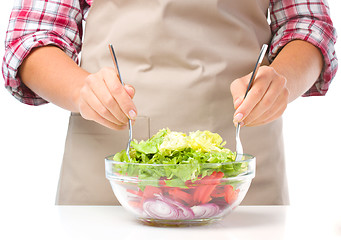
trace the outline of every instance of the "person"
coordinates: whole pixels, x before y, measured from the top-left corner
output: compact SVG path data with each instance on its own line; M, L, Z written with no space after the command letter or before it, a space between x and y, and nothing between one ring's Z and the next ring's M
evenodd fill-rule
M57 195L56 204L85 204L104 205L118 204L104 173L104 157L125 149L128 140L127 123L129 118L134 121L133 138L146 139L161 129L167 127L175 131L209 130L220 134L226 140L229 148L234 149L235 124L240 122L242 126L241 137L245 152L255 155L257 159L257 172L243 204L289 204L286 179L281 117L288 104L300 96L324 96L337 70L338 63L334 48L336 33L331 20L327 2L322 0L241 0L237 1L205 0L172 1L168 0L123 1L115 0L15 0L8 27L3 68L5 85L12 95L25 104L39 105L51 102L71 112ZM245 100L243 99L260 47L264 43L271 45L268 53ZM114 44L124 85L121 84L108 49L108 44ZM82 20L86 20L85 29Z

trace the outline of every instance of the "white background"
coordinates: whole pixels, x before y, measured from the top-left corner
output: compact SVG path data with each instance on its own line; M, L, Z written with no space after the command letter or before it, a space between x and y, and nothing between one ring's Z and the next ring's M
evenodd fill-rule
M7 207L19 204L28 208L36 206L49 206L54 205L55 196L65 139L69 113L51 104L37 107L28 106L20 103L11 96L4 87L0 87L0 195L0 212L5 211ZM292 206L309 205L320 208L326 206L333 206L340 211L338 204L341 200L340 192L341 174L341 164L340 115L341 74L340 69L326 97L319 97L301 98L290 104L284 115L285 123L284 127L288 177ZM4 55L4 38L12 3L11 1L2 1L0 11L0 57ZM340 15L341 5L340 0L329 0L332 18L336 27L341 36L341 19ZM336 46L337 53L341 56L341 38Z

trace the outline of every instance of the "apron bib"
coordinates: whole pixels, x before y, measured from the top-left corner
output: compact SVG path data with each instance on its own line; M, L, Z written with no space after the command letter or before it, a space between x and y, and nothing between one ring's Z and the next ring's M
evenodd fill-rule
M133 139L145 140L163 128L169 128L174 131L189 132L199 130L207 130L218 133L226 140L228 148L235 150L235 128L232 122L234 110L229 87L232 81L251 72L257 59L261 45L271 41L271 33L267 20L268 0L188 0L184 1L164 0L95 0L90 10L87 20L82 55L81 67L94 74L104 67L114 67L108 47L108 43L114 45L123 81L134 86L137 91L134 99L139 115L133 128ZM81 204L106 205L119 204L111 189L109 182L105 177L104 158L126 148L128 137L128 131L114 131L101 126L94 122L85 120L79 114L71 113L57 196L56 204ZM257 174L242 204L288 204L282 136L282 120L279 119L269 124L258 127L242 127L241 138L245 152L257 157Z

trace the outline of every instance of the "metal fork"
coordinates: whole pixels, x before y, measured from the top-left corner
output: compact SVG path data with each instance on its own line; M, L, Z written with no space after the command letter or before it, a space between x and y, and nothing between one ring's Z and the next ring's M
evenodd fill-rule
M244 98L245 99L249 91L256 76L258 70L267 50L268 46L267 44L263 44L255 66L250 79ZM240 122L238 122L236 129L236 157L235 161L239 161L242 160L243 153L243 149L239 134L240 132Z
M124 87L124 83L121 76L119 68L118 63L113 46L114 45L110 44L109 47L110 52L112 56L115 66L118 72L121 83ZM130 147L132 139L132 124L131 119L128 120L129 130L129 138L126 150L126 153L129 160L130 162L130 156L129 151L130 153Z

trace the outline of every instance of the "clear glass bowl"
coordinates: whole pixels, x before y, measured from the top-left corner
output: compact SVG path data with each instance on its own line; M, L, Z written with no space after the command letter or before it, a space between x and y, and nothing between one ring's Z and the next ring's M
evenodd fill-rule
M244 153L242 161L219 164L215 163L208 163L195 165L191 164L145 164L118 162L112 160L114 156L110 156L105 159L106 178L109 180L115 195L122 206L137 217L137 219L148 225L161 226L175 226L198 225L210 223L221 219L237 207L243 200L255 175L255 157ZM194 167L198 172L194 178L185 181L181 179L163 177L162 173L172 171L193 171Z

